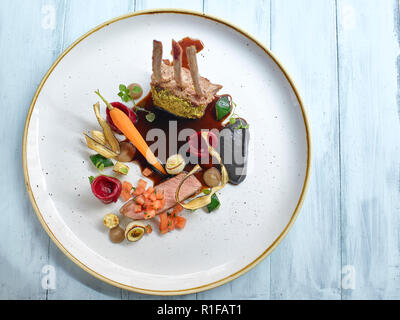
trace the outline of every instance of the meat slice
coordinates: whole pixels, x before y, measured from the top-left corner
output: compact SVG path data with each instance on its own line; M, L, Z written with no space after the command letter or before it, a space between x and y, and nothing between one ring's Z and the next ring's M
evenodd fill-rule
M174 69L174 78L178 86L182 87L182 71L181 73L182 65L182 56L183 52L181 46L174 40L172 40L173 63Z
M176 191L180 183L185 177L187 173L183 172L178 175L174 177L169 179L155 187L156 190L164 193L164 198L166 201L165 207L156 213L159 214L168 210L175 206L177 203L175 199ZM196 194L200 192L202 187L201 183L196 177L192 175L185 181L181 188L179 195L179 199L183 201ZM140 220L144 219L144 212L135 213L134 208L136 200L132 199L125 204L120 210L120 213L125 216L134 220Z
M156 81L159 82L162 80L161 69L162 58L163 52L163 47L161 42L156 40L153 40L153 48L152 67L154 76Z
M200 82L200 78L198 68L196 53L197 53L195 46L191 46L186 49L186 51L191 75L196 94L200 97L202 97L203 93Z

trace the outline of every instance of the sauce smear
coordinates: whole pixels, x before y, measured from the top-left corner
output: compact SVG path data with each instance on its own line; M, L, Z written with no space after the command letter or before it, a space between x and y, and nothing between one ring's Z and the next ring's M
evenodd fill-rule
M179 133L184 129L191 129L197 132L203 130L209 130L216 129L219 131L225 128L223 122L226 118L217 121L216 116L215 103L223 96L216 96L212 102L208 106L203 117L196 120L179 118L160 109L153 104L151 92L136 105L152 112L157 116L153 122L146 121L146 112L137 112L138 121L135 126L150 146L157 141L150 141L147 137L148 132L152 129L160 129L165 133L166 141L159 144L165 146L167 158L163 159L158 155L159 150L155 151L155 155L159 157L162 163L165 164L165 160L170 156L177 153L186 143L188 145L188 136L185 141L178 141ZM149 164L143 156L138 153L134 160L140 167L142 172L145 168L149 168ZM156 173L154 173L147 178L153 181L155 185L159 184L165 178ZM200 164L203 169L214 167L212 159L209 159L209 164ZM204 187L205 185L202 177L204 170L195 174ZM195 165L190 163L185 166L185 171L191 171ZM170 151L170 141L177 146L176 151L172 144ZM185 146L185 150L188 156L190 151ZM178 128L175 131L174 127Z
M181 47L183 51L182 58L182 67L189 69L188 59L186 53L186 48L187 48L194 45L196 48L197 53L198 53L204 49L204 45L201 40L195 39L188 37L186 37L181 40L178 43Z

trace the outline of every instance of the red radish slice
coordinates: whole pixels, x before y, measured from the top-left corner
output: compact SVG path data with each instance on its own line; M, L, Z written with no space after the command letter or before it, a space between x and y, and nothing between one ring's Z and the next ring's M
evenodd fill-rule
M121 103L117 102L110 103L113 107L118 109L124 112L129 118L132 122L134 124L136 124L137 120L137 118L136 114L133 110L129 108L125 105ZM122 134L122 133L114 124L110 114L110 111L107 107L106 111L107 115L107 122L110 126L112 130L118 134Z
M117 179L112 177L106 176L99 176L92 182L91 187L93 194L100 200L105 204L109 204L113 202L117 202L117 201L121 194L122 190L122 186L121 182Z

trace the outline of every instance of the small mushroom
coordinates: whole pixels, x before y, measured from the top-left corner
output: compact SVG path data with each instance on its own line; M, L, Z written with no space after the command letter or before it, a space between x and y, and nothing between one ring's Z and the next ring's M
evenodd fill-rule
M118 226L119 224L119 218L114 214L111 213L104 216L103 222L106 227L110 229L112 229Z
M123 229L121 227L117 226L117 227L110 229L109 233L109 237L111 241L111 242L116 243L121 243L125 238L125 233Z
M125 231L125 236L129 242L136 242L140 240L142 238L146 231L146 226L143 224L139 222L134 221L134 222L129 223Z
M124 162L131 162L134 158L136 154L136 150L135 146L131 143L127 141L123 141L121 142L120 143L120 154L115 158L117 161Z
M128 88L131 95L132 99L136 100L141 98L143 94L143 90L141 86L140 85L136 83L133 83L129 85Z
M216 187L220 185L221 181L221 174L217 168L213 167L204 172L203 177L204 180L206 184L210 187Z

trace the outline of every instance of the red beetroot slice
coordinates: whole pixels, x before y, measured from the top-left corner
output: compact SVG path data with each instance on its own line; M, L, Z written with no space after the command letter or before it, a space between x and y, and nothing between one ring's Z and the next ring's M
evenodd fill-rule
M100 200L105 204L109 204L117 201L122 191L122 186L121 182L117 179L112 177L106 176L99 176L92 182L91 187L93 194Z
M111 105L116 108L121 110L122 111L129 117L133 124L136 124L137 120L137 118L136 114L133 110L129 108L125 105L121 103L117 102L112 102ZM107 122L110 126L112 130L118 134L122 134L122 132L116 127L111 118L110 111L107 107L106 111L107 115Z
M202 136L202 131L200 131L195 133L189 137L189 149L190 153L200 158L208 158L209 154L208 147ZM215 149L218 145L218 139L216 135L211 131L208 132L209 144Z

